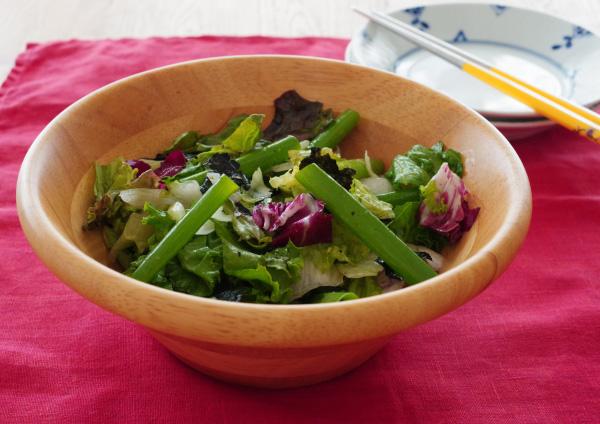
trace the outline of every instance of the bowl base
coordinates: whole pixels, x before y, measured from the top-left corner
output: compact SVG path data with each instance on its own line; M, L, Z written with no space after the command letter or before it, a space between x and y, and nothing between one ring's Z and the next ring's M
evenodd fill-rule
M181 356L171 352L176 358L195 370L220 381L244 386L269 389L282 389L308 386L328 381L341 376L357 368L378 352L374 352L359 362L350 364L340 369L333 370L333 371L316 375L310 375L276 378L230 374L203 367L188 360Z
M389 341L389 337L353 344L299 348L268 348L221 345L186 339L150 330L151 334L177 358L194 369L219 380L246 386L277 389L306 386L326 381L342 375L359 366L375 354Z

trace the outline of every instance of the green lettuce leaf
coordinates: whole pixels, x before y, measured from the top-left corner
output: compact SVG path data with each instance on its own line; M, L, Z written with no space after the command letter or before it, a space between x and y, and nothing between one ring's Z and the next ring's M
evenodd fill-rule
M118 198L117 194L120 190L128 188L130 184L136 176L137 171L132 168L121 158L118 158L106 165L95 164L95 176L94 191L95 199L94 203L87 211L85 228L89 229L98 226L100 222L104 222L113 218L117 215L122 204L121 202L115 203ZM126 217L128 219L130 211Z
M367 246L350 231L334 219L332 227L333 239L333 245L338 247L345 257L345 259L338 259L338 261L343 262L359 263L372 257L372 252Z
M451 149L445 149L443 142L439 142L430 148L420 145L415 145L404 155L399 155L394 158L391 167L385 175L389 179L396 190L411 188L416 188L427 183L435 173L437 173L443 162L447 162L452 171L461 177L464 170L462 156L459 152Z
M199 141L199 145L210 146L214 146L220 144L222 144L224 140L231 136L232 134L249 115L244 114L240 114L229 119L225 127L218 132L213 134L204 135L200 136Z
M341 159L337 161L339 169L352 168L355 172L354 178L359 179L367 178L371 176L369 172L364 159ZM382 161L377 159L370 159L371 167L373 172L378 175L383 174L384 170L384 165Z
M375 258L356 263L341 263L336 265L338 270L342 273L345 277L353 279L373 276L377 276L383 270L383 266L376 262Z
M216 285L220 280L220 271L222 267L222 250L220 238L209 236L197 236L187 244L178 252L177 257L183 269L201 278L206 286L207 295L211 295Z
M443 152L443 144L437 143L432 148L428 148L422 145L414 145L406 154L406 156L430 176L435 174L443 162L442 154Z
M222 132L207 140L201 138L198 144L198 154L193 161L198 164L203 164L218 153L225 153L235 157L252 150L260 139L261 135L261 125L265 115L259 114L241 115L230 120L227 126ZM216 143L211 145L202 143L205 142Z
M173 290L173 287L171 283L168 279L166 275L165 269L163 267L149 282L149 283L169 290ZM124 273L130 277L133 273L144 260L147 255L139 255L135 260L130 262Z
M170 147L164 153L169 153L175 150L180 150L184 152L192 153L197 150L197 144L201 136L195 131L189 131L183 133L176 138L172 143Z
M241 200L247 204L252 205L256 203L264 200L270 198L272 192L270 188L265 185L263 175L261 168L259 167L253 172L250 183L250 187L246 190L242 189L240 192Z
M219 277L221 266L220 240L217 238L211 239L204 236L196 237L179 252L176 258L168 262L166 266L154 276L150 283L167 289L198 296L207 297L212 296L216 285L219 281ZM124 274L131 275L143 261L146 255L140 255L135 260L130 262Z
M223 244L223 271L228 275L248 281L258 293L262 293L264 298L273 303L288 303L290 295L290 286L299 280L303 264L299 249L291 245L277 249L262 255L251 252L235 242L230 241L231 237L221 237ZM216 231L223 234L222 228ZM216 223L216 228L222 226Z
M462 156L459 152L451 149L446 150L444 145L442 142L438 142L430 148L420 145L414 145L405 155L430 175L430 177L437 173L442 163L447 162L450 167L457 175L462 176L463 171Z
M118 158L106 165L95 164L96 177L94 187L94 193L97 199L101 199L104 195L127 188L136 175L136 171L125 162L123 158Z
M352 232L348 231L345 227L334 220L333 225L333 242L329 244L317 244L300 248L304 262L300 280L292 286L292 300L299 298L315 289L322 287L333 287L342 285L344 281L344 271L350 276L375 275L383 268L374 261L375 255Z
M268 292L275 303L280 297L280 288L278 282L274 281L271 275L263 264L261 264L261 255L259 255L243 249L237 245L226 240L223 240L223 269L226 274L235 277L251 282L260 291Z
M119 237L112 246L110 252L110 256L114 261L121 251L132 246L135 246L137 253L140 254L144 252L148 246L148 242L154 231L151 226L144 224L143 216L138 213L132 213L126 223L122 232Z
M297 299L314 289L325 286L330 287L339 286L343 284L343 276L334 264L338 260L347 261L347 257L341 248L332 244L316 244L300 248L304 264L302 268L301 277L299 281L292 285L292 291L291 300Z
M118 196L111 200L108 195L103 198L110 201L104 210L103 208L102 215L96 215L102 222L102 231L105 243L110 249L122 233L131 213L137 211L123 202ZM85 228L91 228L100 224L100 220L94 222Z
M392 205L388 203L378 199L376 195L369 191L365 185L359 179L353 179L350 191L360 202L364 206L377 217L381 219L394 219L394 214Z
M390 181L396 190L400 190L410 188L417 188L422 185L427 183L430 179L430 175L409 158L403 155L398 155L393 160L392 165L385 175Z
M260 138L261 134L261 127L264 116L263 114L253 114L241 121L241 122L237 127L227 138L223 140L223 146L226 150L237 153L244 153L250 151L255 145Z
M302 247L301 249L305 262L310 261L315 267L321 271L328 271L332 269L336 261L343 262L348 262L349 258L346 254L346 250L345 246L341 246L334 243L330 244L318 244Z
M272 241L272 237L268 235L260 228L256 224L250 215L247 215L236 212L232 215L232 220L231 222L233 230L236 232L240 239L245 241L252 246L256 248L263 248L269 245Z
M298 281L300 277L300 273L304 264L300 249L295 246L290 242L287 246L275 249L263 255L262 256L264 263L273 277L280 283L282 291L287 291L290 286Z
M160 210L154 207L147 201L144 206L144 211L146 215L142 218L142 223L154 229L153 233L148 240L148 245L152 248L159 243L175 224L175 221L169 217L167 211Z
M404 242L426 247L439 252L449 243L447 238L431 229L420 226L418 216L420 202L407 202L394 208L396 218L389 224L389 228L397 234Z
M333 291L329 292L319 292L313 294L308 297L308 303L328 303L344 301L353 300L360 298L355 293L343 291Z
M200 153L209 150L214 146L221 145L239 126L249 115L242 114L230 118L226 125L219 131L220 132L202 135L195 131L191 131L185 132L180 135L174 140L169 148L165 150L165 154L175 150L180 150L189 153ZM191 166L196 166L198 165L192 164L187 172L184 176L191 175L192 172Z
M297 181L295 177L299 170L299 166L296 165L290 170L280 175L271 177L269 181L270 186L275 189L278 189L287 193L291 193L294 197L306 191L302 185Z
M420 186L420 191L423 201L432 213L439 214L445 213L448 209L448 205L442 201L442 198L437 196L438 190L436 181L432 179L424 186Z
M207 297L212 295L215 284L211 284L200 278L195 274L183 268L177 260L172 260L165 265L164 273L173 290L175 291L202 297Z
M462 177L464 172L463 159L461 153L451 149L447 149L449 150L444 151L442 155L443 155L443 162L447 162L452 171L460 177Z
M350 279L346 285L347 290L355 294L361 298L373 296L382 293L382 289L377 283L375 277L367 277L363 278L356 278Z

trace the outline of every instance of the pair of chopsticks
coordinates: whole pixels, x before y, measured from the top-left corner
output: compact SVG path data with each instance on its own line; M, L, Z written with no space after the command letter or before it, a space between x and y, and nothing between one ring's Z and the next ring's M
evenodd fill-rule
M553 95L522 81L513 75L495 68L491 64L444 41L380 12L374 11L370 13L357 8L352 8L355 12L388 29L435 55L445 60L474 77L504 93L529 106L538 113L568 129L575 131L590 140L600 144L600 115L588 109L561 97Z

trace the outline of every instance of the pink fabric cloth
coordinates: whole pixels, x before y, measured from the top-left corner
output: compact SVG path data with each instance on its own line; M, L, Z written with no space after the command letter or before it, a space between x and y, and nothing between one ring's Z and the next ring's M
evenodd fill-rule
M3 277L0 298L0 423L218 422L343 422L598 423L600 419L600 261L597 256L600 249L600 147L558 128L536 137L513 143L529 172L534 196L534 211L531 230L522 250L507 272L484 293L463 307L439 319L398 335L382 352L356 370L334 381L301 389L270 391L231 386L205 377L180 363L138 326L103 311L65 287L35 258L18 225L14 191L19 166L30 143L55 115L78 98L107 83L133 73L174 62L211 56L258 53L287 53L342 58L346 40L312 38L299 39L200 37L87 42L71 41L29 46L0 90L0 267Z

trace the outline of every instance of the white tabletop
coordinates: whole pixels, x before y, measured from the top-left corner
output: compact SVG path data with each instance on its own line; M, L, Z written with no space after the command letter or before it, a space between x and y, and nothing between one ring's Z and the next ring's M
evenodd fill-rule
M349 9L350 5L383 10L449 2L445 0L199 0L93 0L0 0L0 82L13 66L16 55L23 50L27 42L38 42L62 39L80 38L87 39L130 37L215 34L232 35L321 36L350 37L363 20ZM530 8L552 14L574 22L600 34L600 0L502 0L503 4ZM470 0L474 2L489 3L493 1Z

